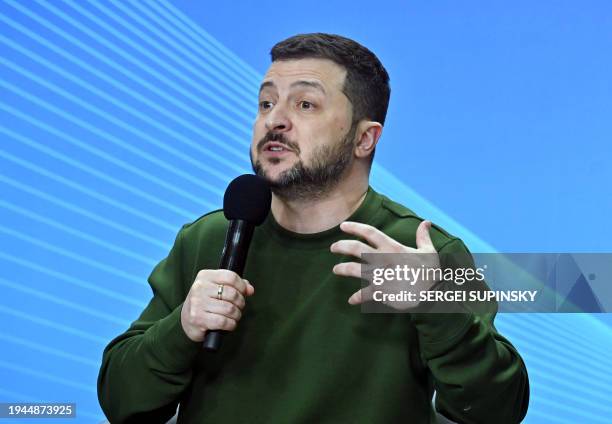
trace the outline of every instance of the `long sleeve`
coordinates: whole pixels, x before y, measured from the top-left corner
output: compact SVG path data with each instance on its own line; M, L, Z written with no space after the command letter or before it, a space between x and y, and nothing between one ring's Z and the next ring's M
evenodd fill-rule
M101 367L98 378L98 397L103 410L110 422L115 423L144 422L153 423L166 421L175 413L181 393L189 385L192 375L192 364L202 345L191 341L183 331L180 319L182 303L184 301L186 284L181 263L182 253L182 235L180 231L170 254L155 267L148 280L153 290L153 298L137 320L133 323L127 331L110 342L104 351Z
M433 377L436 390L436 409L446 417L459 423L519 423L524 417L527 411L529 400L529 384L527 371L524 362L512 344L496 331L493 322L497 309L496 305L492 313L425 313L413 314L412 320L417 329L421 354L428 366ZM452 253L448 257L460 262L449 266L473 266L473 259L464 245L459 239L453 239L439 250L441 258L447 253Z

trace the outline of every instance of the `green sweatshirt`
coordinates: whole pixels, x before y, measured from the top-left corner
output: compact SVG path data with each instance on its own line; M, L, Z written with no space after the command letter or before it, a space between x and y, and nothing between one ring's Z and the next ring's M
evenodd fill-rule
M215 211L182 228L168 257L161 261L148 278L154 297L136 321L105 348L98 380L98 396L103 410L112 423L136 422L155 423L170 419L180 402L178 423L435 423L432 396L436 389L436 409L449 418L462 423L517 423L525 416L530 395L526 367L514 347L493 326L494 314L365 314L346 300L360 288L360 279L335 276L331 271L334 264L355 259L331 254L330 244L349 237L337 227L317 234L296 234L281 227L271 215L254 233L244 275L256 288L255 294L248 299L237 329L225 335L221 349L215 354L202 350L201 343L191 342L182 329L179 312L199 269L217 269L228 223L221 211ZM373 225L404 245L415 247L415 231L422 219L403 206L370 189L362 204L349 220ZM430 233L437 251L469 254L462 241L434 226Z

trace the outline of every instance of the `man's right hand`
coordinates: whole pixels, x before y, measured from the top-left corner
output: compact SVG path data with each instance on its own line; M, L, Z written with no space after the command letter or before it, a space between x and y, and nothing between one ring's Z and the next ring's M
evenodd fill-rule
M198 342L202 342L207 331L212 330L234 331L242 315L242 311L245 306L245 297L254 295L254 287L246 280L242 278L232 271L220 269L218 270L203 270L199 271L192 285L181 310L181 324L187 336L192 340ZM218 299L218 285L223 285L222 299Z

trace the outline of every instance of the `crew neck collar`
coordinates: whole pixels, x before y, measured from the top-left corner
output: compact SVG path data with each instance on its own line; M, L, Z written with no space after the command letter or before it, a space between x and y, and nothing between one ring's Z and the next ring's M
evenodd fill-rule
M267 234L282 244L290 247L307 248L315 248L328 247L334 242L343 238L352 238L349 235L341 231L339 224L329 229L315 233L297 233L284 228L278 223L271 212L270 213L260 228ZM368 187L365 198L359 206L346 220L370 224L380 208L381 202L381 198L379 194L370 187Z

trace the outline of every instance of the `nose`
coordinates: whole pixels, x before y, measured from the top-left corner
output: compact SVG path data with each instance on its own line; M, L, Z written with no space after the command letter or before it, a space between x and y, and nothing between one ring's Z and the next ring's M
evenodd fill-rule
M291 121L288 116L285 110L279 101L268 114L265 121L265 125L267 130L271 132L288 132L291 128Z

